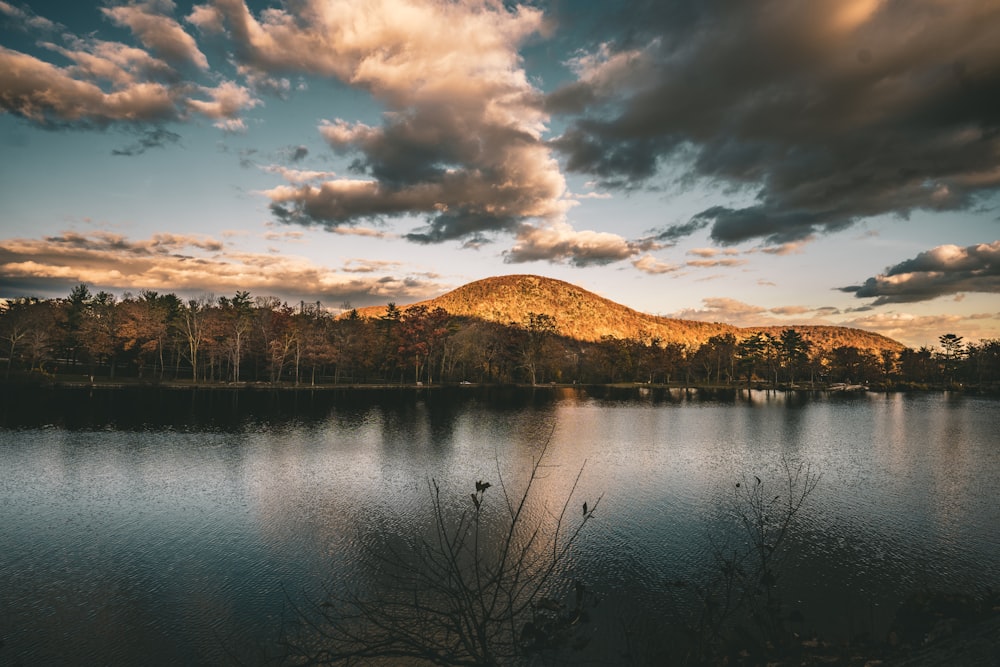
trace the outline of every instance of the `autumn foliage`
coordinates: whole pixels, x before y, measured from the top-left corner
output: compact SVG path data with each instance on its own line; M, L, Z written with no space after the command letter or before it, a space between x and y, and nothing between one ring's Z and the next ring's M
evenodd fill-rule
M1000 341L966 342L952 333L941 336L941 349L911 349L877 334L848 328L804 326L750 329L721 324L669 319L640 313L563 282L534 276L509 276L474 282L432 301L334 313L313 302L290 305L278 299L237 292L234 296L191 300L151 291L119 297L79 285L64 299L17 298L0 306L0 358L6 377L67 380L214 383L259 383L297 385L484 383L646 383L781 387L842 383L878 386L959 385L992 386L1000 377Z

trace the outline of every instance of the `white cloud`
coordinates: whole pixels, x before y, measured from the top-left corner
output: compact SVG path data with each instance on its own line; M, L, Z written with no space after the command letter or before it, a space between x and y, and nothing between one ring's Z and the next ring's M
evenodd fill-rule
M280 175L288 182L294 184L300 184L315 181L321 181L336 178L335 172L316 170L304 170L294 169L278 165L268 165L259 167L264 171Z
M335 179L315 189L269 189L274 211L283 220L334 227L367 219L408 214L426 215L427 226L410 234L409 239L424 243L461 239L474 243L493 232L509 232L526 219L560 220L575 202L566 198L566 183L542 136L547 118L539 107L540 92L529 83L517 50L527 37L546 30L542 11L529 7L510 8L489 0L375 0L364 4L346 0L304 0L293 7L272 8L255 16L241 0L218 0L195 8L187 20L207 31L226 27L241 72L268 78L295 72L331 77L369 92L388 109L378 127L337 118L322 122L318 131L336 151L357 156L355 163L369 178L369 184L359 188L355 179Z
M885 273L869 278L860 286L842 287L841 291L852 292L859 298L875 298L874 305L924 301L947 295L956 295L965 292L1000 293L1000 241L963 247L944 244L888 268Z
M231 81L224 81L214 88L203 87L201 91L210 97L212 101L205 101L190 99L187 103L189 107L209 118L216 119L216 126L229 131L241 131L245 129L245 125L239 115L243 110L255 107L260 104L259 100L253 97L248 89Z
M645 273L654 274L662 274L666 273L677 272L681 267L661 261L649 254L646 254L638 258L634 259L632 263L635 268Z
M135 2L131 4L100 8L103 14L119 25L128 27L144 46L156 52L176 65L191 64L205 71L209 65L206 57L199 49L194 39L172 18L164 14L174 10L174 4L169 0L150 0L146 2Z
M557 222L546 226L538 227L530 225L522 225L518 233L516 243L505 255L505 260L514 263L542 260L554 262L567 262L580 266L596 264L605 264L629 258L635 253L635 249L622 237L612 233L574 230L570 225L563 222Z
M913 348L918 348L924 346L935 347L940 335L951 332L959 332L966 338L966 342L974 342L981 339L996 338L1000 335L998 324L1000 313L981 313L966 315L948 314L917 315L904 312L885 312L868 314L839 322L844 326L856 327L876 332L899 341Z
M210 237L199 235L156 234L149 238L133 241L121 235L99 231L88 234L69 232L43 239L7 239L0 241L0 279L17 279L18 283L51 286L55 283L64 285L66 290L77 282L84 282L104 289L130 291L149 289L192 295L248 290L261 295L273 295L292 300L343 301L346 297L359 304L382 304L382 297L422 299L440 293L442 286L430 280L384 273L375 276L379 268L389 270L397 268L390 264L372 265L371 276L362 280L351 274L359 272L355 261L339 271L317 265L307 259L286 253L270 254L239 252Z

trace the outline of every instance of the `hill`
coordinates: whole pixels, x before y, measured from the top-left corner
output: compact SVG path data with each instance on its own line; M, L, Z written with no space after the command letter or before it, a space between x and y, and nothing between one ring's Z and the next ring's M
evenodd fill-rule
M472 282L436 298L408 305L396 304L402 310L419 304L432 309L439 307L454 315L503 323L522 323L530 312L553 316L561 335L584 341L597 341L606 335L621 339L648 336L658 337L665 342L697 347L715 335L731 333L740 339L761 331L775 335L788 328L795 329L817 349L827 350L843 345L878 352L884 349L899 350L905 348L901 343L875 333L845 327L796 325L792 326L743 328L727 324L661 317L639 312L564 281L533 275L505 275ZM358 309L358 314L365 317L378 317L386 313L386 306Z

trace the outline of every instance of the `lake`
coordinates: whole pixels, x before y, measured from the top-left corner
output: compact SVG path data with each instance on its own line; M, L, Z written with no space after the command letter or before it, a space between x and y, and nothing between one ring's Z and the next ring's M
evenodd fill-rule
M358 554L387 535L415 530L427 520L430 479L436 479L451 508L465 508L477 479L519 485L545 446L546 466L536 491L547 506L558 509L583 466L574 504L603 498L572 555L569 569L603 598L598 624L610 628L630 614L667 619L685 613L692 603L675 583L699 578L717 545L740 538L731 514L735 483L759 477L778 488L783 481L782 461L801 463L822 476L791 536L782 584L786 601L828 637L845 637L864 630L884 635L896 607L909 593L927 588L975 593L1000 586L1000 400L955 394L843 394L668 390L656 388L501 388L456 387L354 391L7 390L0 417L0 664L212 664L261 662L302 601L320 596L325 585L364 581Z

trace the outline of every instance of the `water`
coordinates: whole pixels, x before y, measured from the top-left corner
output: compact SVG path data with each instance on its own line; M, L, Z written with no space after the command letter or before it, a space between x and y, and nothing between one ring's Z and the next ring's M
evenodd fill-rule
M0 415L0 664L188 664L257 663L270 653L294 606L321 595L324 585L362 583L367 575L357 554L388 536L416 530L428 520L428 480L437 479L451 508L463 509L476 479L520 484L547 441L547 466L537 491L550 509L558 509L583 466L574 504L604 496L569 566L602 596L605 621L640 611L657 618L684 612L689 603L673 582L696 579L707 568L715 544L734 539L730 509L736 481L759 475L768 485L782 483L782 461L805 463L822 476L793 535L783 581L789 603L804 612L807 622L832 637L887 629L892 611L908 593L928 587L973 592L1000 585L1000 443L1000 401L949 394L887 395L743 394L590 389L466 389L333 392L40 391L7 394Z

